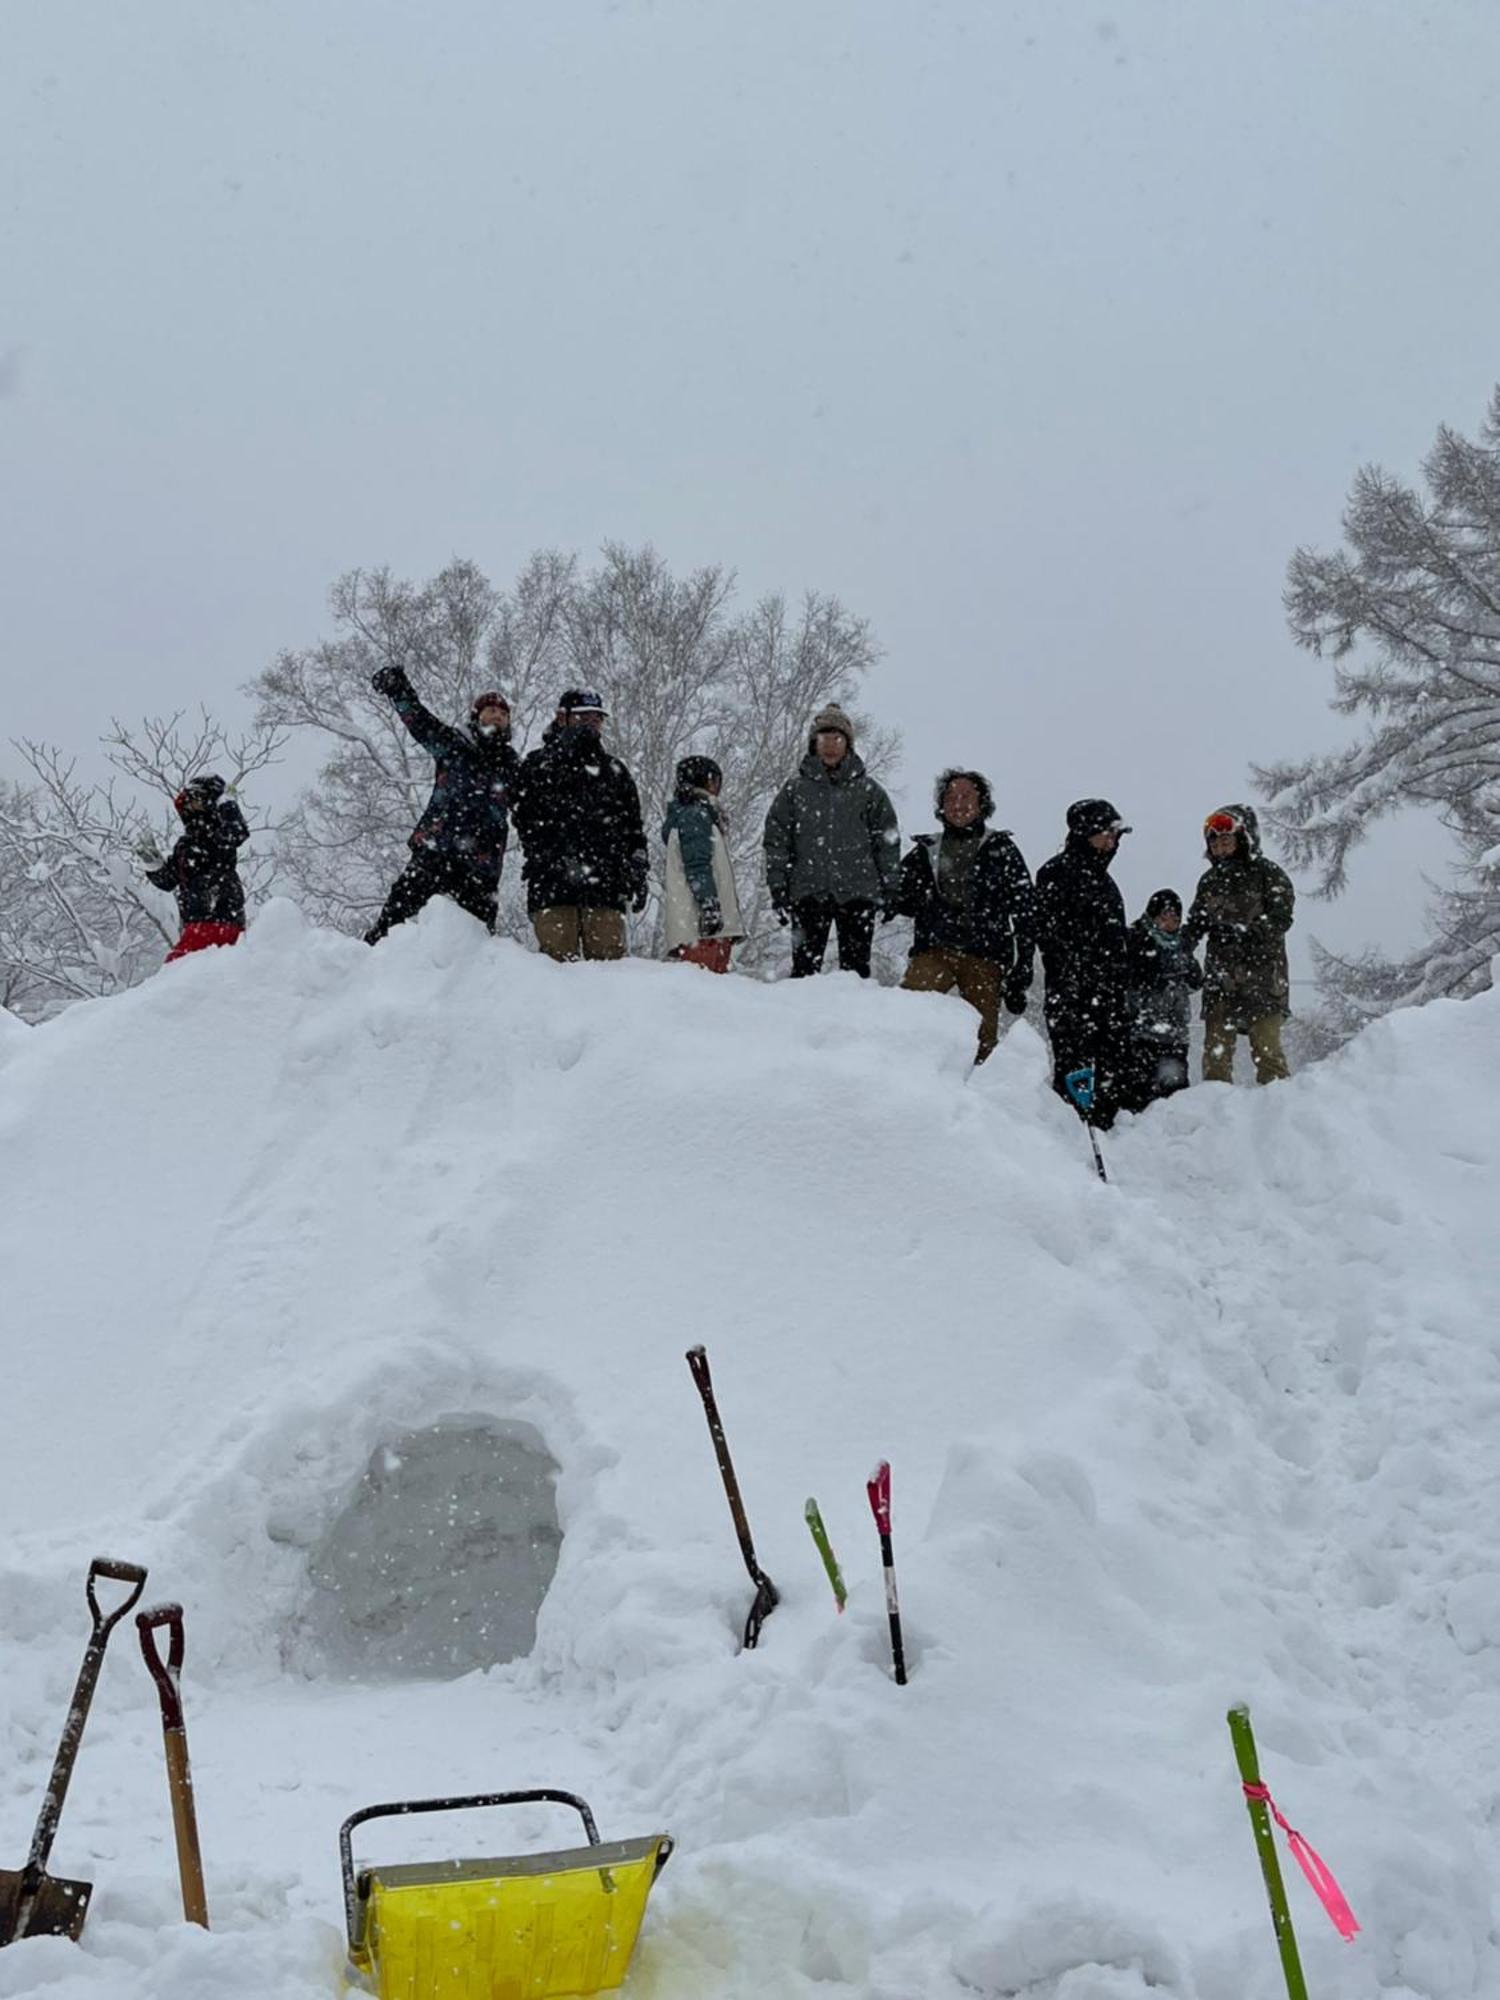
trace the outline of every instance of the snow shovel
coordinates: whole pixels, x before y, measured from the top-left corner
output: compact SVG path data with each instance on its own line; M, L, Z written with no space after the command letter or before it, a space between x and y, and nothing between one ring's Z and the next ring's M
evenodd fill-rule
M687 1351L686 1357L703 1404L742 1555L756 1593L744 1627L743 1644L745 1650L756 1648L763 1623L780 1601L777 1588L758 1563L741 1493L729 1452L714 1393L706 1350L700 1343Z
M182 1606L171 1602L138 1613L135 1620L144 1660L159 1692L167 1773L185 1921L209 1928L206 1896L180 1685L185 1643ZM168 1660L161 1659L154 1635L161 1626L169 1627Z
M25 1866L19 1871L0 1871L0 1947L28 1936L53 1935L76 1941L82 1932L92 1891L91 1883L49 1877L46 1868L111 1631L139 1600L148 1574L144 1567L128 1563L95 1558L90 1567L86 1589L93 1625ZM100 1577L131 1586L128 1596L111 1612L101 1610L94 1587Z

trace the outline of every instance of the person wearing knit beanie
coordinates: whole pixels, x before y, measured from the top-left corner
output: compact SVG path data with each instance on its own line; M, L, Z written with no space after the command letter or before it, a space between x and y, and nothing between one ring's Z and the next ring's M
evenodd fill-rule
M792 925L793 978L821 972L831 930L837 930L839 968L868 978L876 918L894 914L899 885L900 840L895 811L887 792L869 773L854 747L855 727L843 707L829 702L814 715L802 764L774 799L765 821L764 846L767 885L778 920Z
M855 740L854 726L847 713L837 703L830 703L820 710L813 721L808 748L816 753L818 736L825 734L841 734L845 741L845 752L853 749Z

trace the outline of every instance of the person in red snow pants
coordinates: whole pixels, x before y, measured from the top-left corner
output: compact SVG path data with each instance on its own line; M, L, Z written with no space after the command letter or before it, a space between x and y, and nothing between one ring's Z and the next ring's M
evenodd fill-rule
M177 794L175 805L185 830L166 859L143 851L148 882L175 895L183 930L165 962L170 963L202 948L235 944L244 931L245 898L237 867L237 850L249 837L249 828L236 801L226 795L224 779L212 774L193 779Z

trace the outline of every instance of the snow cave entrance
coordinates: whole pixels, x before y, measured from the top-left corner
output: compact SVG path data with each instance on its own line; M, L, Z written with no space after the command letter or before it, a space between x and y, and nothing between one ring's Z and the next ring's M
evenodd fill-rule
M526 1655L534 1645L537 1614L556 1569L561 1541L554 1489L559 1468L535 1427L519 1421L456 1415L387 1440L376 1448L354 1490L320 1542L310 1551L306 1637L325 1672L358 1680L453 1677Z

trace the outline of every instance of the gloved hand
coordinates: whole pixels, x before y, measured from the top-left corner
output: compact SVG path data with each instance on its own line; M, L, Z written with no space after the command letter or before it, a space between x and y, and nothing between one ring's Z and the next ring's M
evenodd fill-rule
M649 897L649 884L645 882L640 882L631 894L631 908L634 913L641 914L646 908Z
M405 669L395 665L388 665L380 669L371 676L370 684L376 692L391 698L407 691L410 685Z
M161 865L164 858L153 835L148 834L135 841L133 851L144 867L151 869Z
M1019 1016L1025 1013L1027 1004L1027 989L1008 987L1003 991L1003 1003L1009 1013Z
M723 929L723 918L721 906L716 899L707 899L699 907L699 934L701 938L711 938L719 935Z
M771 907L777 923L784 928L792 922L792 913L790 905L784 900L773 898Z

